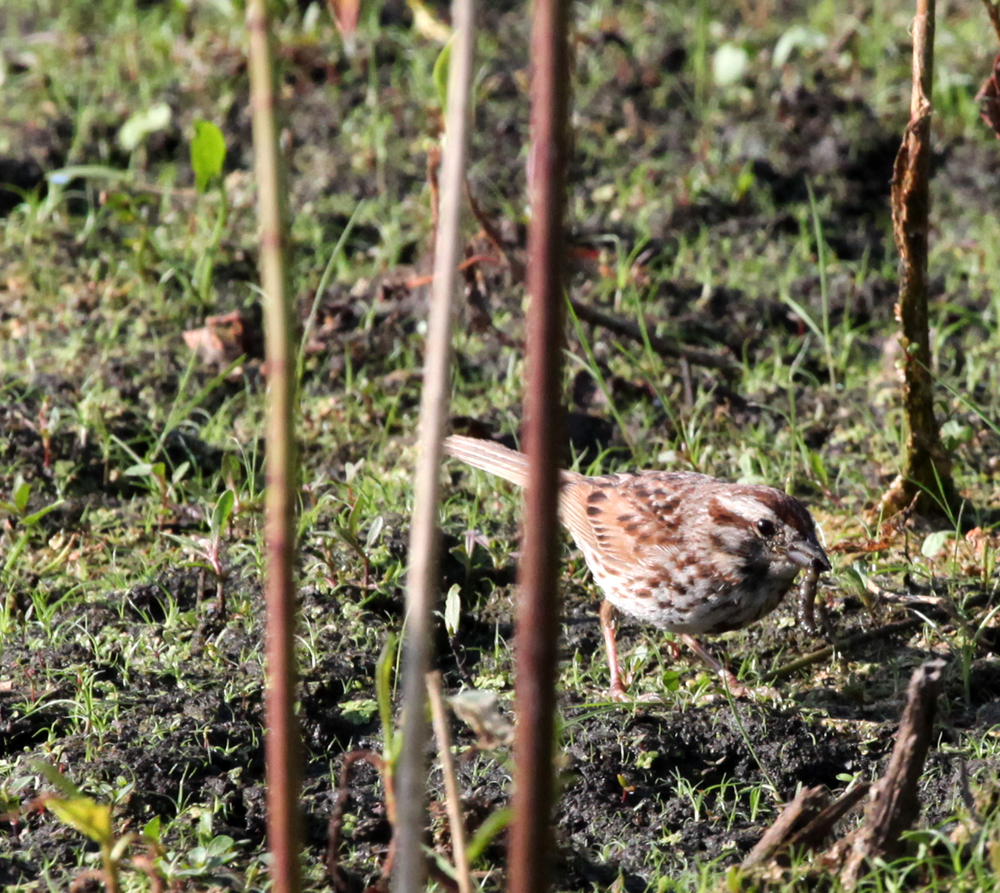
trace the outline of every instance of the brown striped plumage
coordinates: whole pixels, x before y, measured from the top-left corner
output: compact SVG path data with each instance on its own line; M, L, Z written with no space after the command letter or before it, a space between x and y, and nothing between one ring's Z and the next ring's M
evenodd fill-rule
M692 636L705 633L712 634L745 627L773 610L792 586L800 570L809 566L828 571L830 566L816 533L811 515L801 502L772 487L728 483L698 473L652 471L591 477L563 470L559 512L605 597L600 616L612 676L611 696L625 697L615 647L615 609L679 634L701 657L717 668L722 668ZM445 442L446 453L523 487L527 480L527 457L490 441L452 435Z

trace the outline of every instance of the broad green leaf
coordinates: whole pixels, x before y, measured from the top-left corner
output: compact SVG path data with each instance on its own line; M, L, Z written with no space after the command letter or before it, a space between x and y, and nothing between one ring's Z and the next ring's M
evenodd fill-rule
M105 804L100 804L88 797L79 797L68 799L50 797L45 802L45 806L56 815L59 820L87 836L99 844L108 844L111 840L111 807Z
M141 835L159 843L162 823L161 817L157 815L152 818L143 828Z
M226 155L226 146L224 136L218 126L208 121L195 121L195 135L191 142L191 162L195 177L196 190L200 193L204 193L212 180L221 176Z
M205 847L207 851L211 856L219 858L228 857L232 858L236 854L231 852L235 844L234 838L226 835L217 835Z
M921 553L924 557L933 559L945 546L949 538L953 536L953 531L947 530L933 532L926 537L921 548Z

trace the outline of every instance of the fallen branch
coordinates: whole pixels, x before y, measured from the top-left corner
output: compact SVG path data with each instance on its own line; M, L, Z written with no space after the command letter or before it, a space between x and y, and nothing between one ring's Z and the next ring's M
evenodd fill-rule
M871 804L864 822L853 836L852 845L841 875L845 888L853 889L870 863L875 859L889 861L901 855L903 845L900 836L913 825L921 812L917 786L931 741L937 699L941 685L941 675L946 663L938 658L920 666L913 675L909 684L908 701L900 722L897 739L886 774L875 785Z
M826 890L829 878L838 876L843 889L852 891L871 865L889 862L903 854L902 834L910 828L919 816L918 784L931 741L944 661L937 658L920 666L910 679L907 703L899 723L894 749L885 775L873 785L859 784L832 803L823 787L802 789L744 860L738 872L730 877L727 891L814 889L819 882ZM871 798L864 822L856 829L806 865L791 869L794 851L816 850L833 830L834 826L871 792Z
M835 824L850 812L869 792L871 786L867 781L859 784L825 807L804 827L791 836L788 842L788 849L817 849L832 831Z
M787 805L778 818L744 860L741 867L745 871L772 861L787 868L790 863L789 854L794 850L816 850L831 833L836 823L845 816L865 797L871 787L868 783L861 783L831 803L826 788L820 787L802 789L793 801Z
M809 824L829 805L829 794L824 787L802 788L796 796L785 808L774 823L765 833L744 860L741 867L746 870L773 860L781 852L787 850L789 841L796 833Z

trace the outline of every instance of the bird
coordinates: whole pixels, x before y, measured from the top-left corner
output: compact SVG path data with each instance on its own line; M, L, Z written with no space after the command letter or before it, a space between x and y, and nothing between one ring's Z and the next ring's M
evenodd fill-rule
M804 503L778 489L765 485L731 483L697 472L648 470L592 476L562 469L560 479L559 513L603 595L599 618L610 674L609 696L618 702L631 699L620 669L616 637L619 612L674 633L713 669L724 674L736 695L745 690L695 637L744 628L776 609L803 569L814 587L818 573L830 570L830 563L817 535L815 523ZM521 487L528 481L528 459L524 454L489 440L453 435L443 441L446 454Z

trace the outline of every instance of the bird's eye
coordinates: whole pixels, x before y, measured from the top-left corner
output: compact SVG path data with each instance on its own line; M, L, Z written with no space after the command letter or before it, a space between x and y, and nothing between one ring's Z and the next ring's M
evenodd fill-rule
M759 520L756 525L758 531L763 537L768 538L774 535L776 531L774 523L768 519L764 518Z

